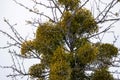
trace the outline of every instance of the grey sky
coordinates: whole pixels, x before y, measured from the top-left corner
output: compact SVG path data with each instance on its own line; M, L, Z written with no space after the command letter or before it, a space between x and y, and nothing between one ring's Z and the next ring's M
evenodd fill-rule
M25 36L29 36L31 33L32 32L33 32L31 27L27 25L26 26L25 20L27 20L31 19L32 14L28 13L30 12L26 10L15 3L11 0L0 0L0 11L1 9L0 14L0 30L3 30L7 32L11 33L10 30L9 26L3 21L5 16L6 19L9 19L10 23L13 24L17 23L17 24L16 28L21 35L25 37ZM12 64L11 59L11 58L10 54L8 54L8 49L4 50L0 50L0 65L4 65L7 66ZM11 72L9 69L1 69L0 67L0 80L11 80L11 78L8 78L5 76ZM0 46L6 46L6 42L10 40L4 35L1 35L1 32L0 35ZM24 3L26 3L26 1L30 2L28 1L30 0L23 0ZM29 63L26 63L26 65L30 65L30 61Z
M35 15L34 15L25 9L21 7L15 3L11 0L0 0L0 30L3 30L11 33L10 30L9 26L3 21L4 17L7 19L9 19L10 23L15 24L13 23L17 23L17 26L15 27L21 35L25 38L27 36L31 36L32 33L30 33L34 31L34 28L30 27L32 26L26 25L25 20L31 20L32 16L34 18ZM9 53L8 55L8 50L0 50L0 65L11 65L12 61L11 63L11 58ZM10 78L6 78L6 74L7 74L11 71L7 70L4 70L0 68L0 80L11 80ZM5 46L7 41L10 40L6 37L4 36L6 35L1 35L1 32L0 35L0 47L3 46ZM116 35L119 35L120 37L120 22L118 23L117 23L115 28L112 29L115 31ZM107 39L104 39L104 42L108 42L106 41L112 42L113 35L110 33L111 34L106 34L106 36L109 36L105 38ZM28 5L29 6L33 5L30 2L30 0L17 0L24 3ZM116 46L120 48L120 38L119 36L117 43L116 41ZM25 65L28 65L33 64L30 62ZM118 8L120 8L120 7L116 7L116 9ZM41 10L43 10L42 8ZM117 9L119 10L120 10L120 9Z

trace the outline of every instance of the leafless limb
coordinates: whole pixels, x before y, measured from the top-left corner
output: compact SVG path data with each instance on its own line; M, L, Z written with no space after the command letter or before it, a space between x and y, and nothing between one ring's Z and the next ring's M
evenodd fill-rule
M120 18L115 18L117 19L106 19L102 21L101 20L97 22L97 24L101 24L105 22L109 22L110 20L110 22L115 21L119 21L120 19Z
M116 23L116 21L113 22L106 28L102 31L97 33L90 36L87 37L89 38L99 35L103 33L105 33L111 29L112 25Z
M58 5L56 1L52 0L49 1L52 1L55 6L59 11L61 14L62 16L63 13L59 6Z
M86 0L80 7L79 9L85 6L89 1L90 0Z
M112 23L105 28L105 29L100 32L98 32L92 35L89 35L87 38L89 39L94 37L98 37L98 38L101 42L104 37L104 33L105 35L113 26L116 22L120 21L120 19L118 16L117 18L111 17L105 17L109 15L109 14L114 15L115 15L115 14L111 12L111 10L118 2L117 0L113 0L109 3L108 4L103 2L102 0L98 0L98 1L95 0L95 5L97 9L97 10L99 13L95 18L97 25L102 24L106 22L110 22ZM23 76L21 77L28 76L29 76L29 73L25 71L24 61L20 62L19 58L26 59L34 59L32 58L36 59L41 60L41 56L36 53L38 52L36 52L30 48L31 50L30 54L27 56L26 56L19 54L14 50L9 50L9 54L10 53L13 64L10 66L0 66L0 68L11 69L13 70L13 74L10 74L6 77L13 77L17 79L16 77L19 76ZM46 15L43 13L36 10L35 12L35 10L30 8L26 6L21 3L20 4L17 0L13 0L15 3L21 6L27 10L29 10L31 12L36 14L37 15L42 16L46 18L55 23L57 23L59 21L57 11L59 11L60 15L63 15L63 7L60 7L56 1L57 0L49 0L50 5L43 4L42 2L37 2L36 0L32 0L35 4L34 9L36 5L38 5L51 9L52 14L53 18L49 17L51 16ZM23 38L17 31L14 27L16 24L12 25L9 23L7 19L4 19L4 21L10 28L14 35L15 36L13 36L6 32L2 30L0 30L0 34L1 33L5 35L9 38L15 42L13 43L8 43L8 45L3 47L0 47L0 49L4 49L13 47L14 46L18 46L18 48L21 48L22 41L23 42L27 40ZM84 3L79 6L80 7L76 9L72 14L73 16L68 19L67 24L68 27L70 27L72 17L74 17L76 12L81 8L82 8L91 0L85 0ZM114 59L113 59L111 67L120 67L120 57L119 59L120 52L118 56L118 57ZM34 20L36 19L32 20L35 22L27 21L27 22L34 25L35 26L37 25L35 24L40 24L40 19L38 20ZM113 35L114 39L113 43L114 45L117 40L118 38L118 35L117 38L115 34L112 30L111 32ZM64 40L69 48L70 46L69 42L66 36ZM98 4L103 3L101 4L105 5L105 6L103 10L100 9L100 5ZM120 76L120 72L116 71L110 73L116 74L119 74ZM88 68L88 70L92 70L95 68ZM68 37L69 35L69 29L67 35ZM98 36L102 35L102 37L101 38ZM95 11L93 8L93 12ZM66 49L66 50L70 51L67 49ZM46 46L47 48L47 45ZM118 64L115 64L116 63Z
M54 6L46 6L48 5L41 3L43 2L38 2L35 0L31 0L36 4L37 4L41 6L43 6L47 8L51 8L49 9L53 8L57 8Z
M50 21L55 22L53 19L41 12L40 14L38 11L34 11L34 10L27 7L21 3L20 3L15 0L13 0L15 3L23 7L31 12L41 16L43 16L50 20Z
M10 50L8 52L11 56L11 57L13 64L10 66L6 66L2 65L2 67L0 64L0 68L6 69L10 69L13 70L13 73L8 74L7 77L10 77L14 79L15 80L17 80L17 77L22 77L29 76L29 73L26 71L23 61L21 63L21 59L40 59L38 60L42 59L40 57L36 52L32 51L31 50L31 55L27 56L27 57L22 55L17 52L16 51L15 49L11 50L10 49L12 47L17 47L17 45L19 50L21 47L22 42L26 41L17 31L14 27L14 25L12 25L7 21L9 20L4 19L4 21L10 28L13 34L14 35L11 35L8 33L2 30L0 30L0 32L12 40L14 43L9 43L8 41L7 46L0 47L0 49L6 49L6 48Z
M102 15L104 16L100 19L101 22L105 17L108 13L110 11L110 9L112 9L112 7L114 7L115 4L117 4L117 1L115 2L115 0L113 0L104 8L104 10L99 13L98 16L95 18L98 19ZM106 13L103 15L104 12ZM115 3L114 2L115 2Z
M16 76L17 77L18 76L21 77L19 76L24 77L29 75L30 74L24 71L24 67L20 67L22 66L19 64L22 64L18 62L20 61L15 61L17 59L14 58L15 56L11 54L11 58L12 58L13 65L9 66L1 66L0 64L0 68L6 69L10 69L13 70L13 73L8 74L7 77L11 77L16 79L17 80ZM17 64L15 63L17 62Z

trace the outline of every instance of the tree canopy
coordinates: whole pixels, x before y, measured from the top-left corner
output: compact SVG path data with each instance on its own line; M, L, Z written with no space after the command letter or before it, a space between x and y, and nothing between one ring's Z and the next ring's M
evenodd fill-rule
M90 40L91 35L92 35L99 31L99 27L92 14L89 10L83 7L79 7L80 1L78 0L58 0L59 5L65 7L65 9L61 18L57 23L51 22L50 21L39 25L36 31L36 35L34 40L28 41L23 42L22 46L21 47L21 54L26 56L32 53L28 52L31 51L35 51L35 53L39 55L41 59L39 64L36 64L30 67L29 72L31 76L39 79L40 80L47 80L45 79L54 80L99 80L114 80L112 75L111 75L108 70L109 66L113 63L111 63L112 58L117 56L118 52L118 50L114 45L106 43L92 43ZM88 70L93 71L88 76L87 72ZM91 66L95 66L93 70L90 70Z

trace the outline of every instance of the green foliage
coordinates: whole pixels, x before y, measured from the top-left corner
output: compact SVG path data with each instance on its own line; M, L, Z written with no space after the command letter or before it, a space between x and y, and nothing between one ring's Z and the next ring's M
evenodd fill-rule
M109 68L109 65L113 64L111 62L112 58L117 56L118 52L118 50L114 45L108 44L96 43L92 43L88 37L89 36L97 32L98 32L99 28L95 20L90 11L85 8L77 8L79 4L80 0L58 0L58 3L63 6L67 8L63 13L60 20L56 23L52 22L46 22L42 24L39 25L36 31L36 35L35 39L28 41L23 42L21 46L21 54L24 55L31 54L30 52L34 50L40 57L40 63L34 65L29 68L29 74L33 77L38 79L39 80L45 80L46 78L50 80L88 80L88 78L91 80L113 80L112 76L106 68ZM96 66L95 71L92 70L93 75L92 73L90 76L86 75L86 70L91 66ZM75 11L77 13L72 13Z
M99 50L100 54L101 55L105 57L112 58L113 56L117 56L118 50L117 48L110 44L103 44L99 46Z
M54 62L52 63L62 61L66 61L69 54L70 53L65 53L64 49L62 47L58 47L54 52L53 56L51 60L51 62Z
M111 64L113 63L111 61L113 57L117 56L118 52L118 50L114 45L110 44L106 44L108 43L104 44L98 44L99 54L98 53L97 57L98 55L97 60L102 62L104 65L103 66L107 65L106 66L106 67Z
M64 30L65 28L66 32L68 28L68 23L71 22L70 29L70 30L73 34L77 34L82 36L82 35L86 34L89 35L94 33L98 31L98 27L90 11L84 8L82 8L78 10L75 15L72 15L72 13L68 11L65 12L63 16L63 19L61 23L63 26L62 26Z
M80 1L78 0L59 0L57 1L61 4L60 5L66 6L64 7L71 9L69 10L73 10L77 7L78 7Z
M98 49L94 47L89 43L87 43L85 44L78 49L77 52L79 58L81 62L82 63L86 64L91 62L94 61L98 52Z
M36 45L35 46L40 54L41 53L45 54L43 53L47 54L47 53L51 54L57 47L57 46L61 45L63 41L62 42L63 37L63 33L60 31L59 27L58 27L53 24L49 23L45 23L45 24L39 26L36 32L36 36L35 43Z
M120 2L120 0L117 1Z
M31 52L34 48L34 41L28 40L30 41L26 41L21 44L21 53L22 55L26 55L27 52L28 54L30 50Z
M98 27L90 11L84 8L81 9L79 9L76 13L76 15L74 19L75 19L75 23L77 24L78 28L79 32L78 30L79 34L89 33L90 34L98 31ZM74 24L74 21L73 22Z
M96 70L92 75L92 79L90 80L114 80L113 76L111 75L109 71L105 68L103 68Z
M29 70L29 74L33 77L43 78L45 74L45 67L41 64L36 64L32 66L31 66Z
M50 79L53 80L57 79L64 80L69 80L70 79L71 69L69 65L69 62L67 60L69 54L67 53L65 53L64 49L60 47L58 47L54 53L53 58L52 56L50 70L51 70L50 75Z

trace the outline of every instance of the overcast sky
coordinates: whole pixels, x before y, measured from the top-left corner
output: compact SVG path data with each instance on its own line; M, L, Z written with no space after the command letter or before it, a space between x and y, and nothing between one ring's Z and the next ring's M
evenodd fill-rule
M4 18L8 19L9 20L11 24L16 24L17 22L17 26L15 26L18 31L23 37L28 36L32 33L30 32L33 32L33 30L31 26L26 25L25 20L30 20L32 16L32 14L28 11L18 5L11 0L0 0L0 30L3 30L7 32L11 33L10 30L9 26L4 22ZM7 66L12 64L11 59L10 53L9 55L8 53L8 49L4 50L0 50L0 65L4 65ZM7 69L1 69L0 67L0 80L11 80L11 78L7 78L6 75L10 73L11 71ZM6 42L10 40L4 35L3 36L0 32L0 46L6 46ZM29 0L23 0L24 4L25 3L27 2L30 6Z
M34 28L30 27L32 26L26 25L25 20L29 20L33 17L35 16L28 11L15 3L11 0L0 0L0 30L2 30L10 32L10 28L9 27L3 20L4 18L9 19L10 23L13 24L17 23L16 29L17 29L20 34L24 37L29 36L32 34L30 33L34 31ZM8 54L8 49L6 50L0 50L0 65L10 65L12 64L10 54ZM6 75L10 72L9 70L5 70L4 68L4 70L0 68L0 80L12 80L8 78L6 78ZM0 46L5 46L7 41L9 40L7 39L9 38L5 37L5 35L1 35L1 32L0 35ZM115 30L116 35L120 35L120 21L117 25L116 23L117 27L116 27L112 30ZM105 37L107 38L103 41L105 42L110 41L108 42L113 41L109 38L113 38L111 34L108 34L109 37ZM30 3L30 0L22 0L20 1L26 3L24 4L29 4L29 6L33 5ZM119 47L120 47L120 39L119 37L117 43L116 41L116 46Z

